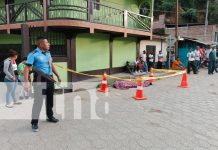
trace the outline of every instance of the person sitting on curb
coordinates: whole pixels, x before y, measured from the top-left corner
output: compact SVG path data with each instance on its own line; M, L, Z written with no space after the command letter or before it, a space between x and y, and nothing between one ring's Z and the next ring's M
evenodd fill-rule
M186 68L185 67L180 60L179 56L178 58L177 56L176 60L173 61L172 65L172 69L175 70L185 70Z

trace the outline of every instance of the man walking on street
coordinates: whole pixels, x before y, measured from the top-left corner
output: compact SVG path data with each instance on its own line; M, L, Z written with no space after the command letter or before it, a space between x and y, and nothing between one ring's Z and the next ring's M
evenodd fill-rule
M34 102L32 112L32 119L31 123L32 125L32 129L35 133L39 131L38 126L38 121L43 102L43 93L46 97L46 109L47 121L55 123L59 121L59 120L54 117L53 114L53 101L54 87L54 83L52 79L53 77L53 72L57 77L59 82L61 82L60 76L58 74L52 62L52 58L50 52L49 53L50 45L47 39L43 37L38 37L37 40L37 47L34 51L29 54L26 63L26 65L24 73L24 79L26 83L26 89L28 92L30 88L30 84L28 79L31 68L33 68L34 73L34 80L33 78L34 86L33 84L34 90ZM45 87L42 87L42 83L45 83L46 87L45 93L41 90Z

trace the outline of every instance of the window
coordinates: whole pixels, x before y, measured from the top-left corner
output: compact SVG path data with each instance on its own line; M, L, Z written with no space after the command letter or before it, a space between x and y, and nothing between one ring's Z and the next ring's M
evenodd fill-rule
M50 31L46 32L42 32L44 31L40 28L32 28L34 29L30 29L30 34L31 50L32 50L36 48L35 42L37 37L39 36L43 36L46 37L51 45L50 46L52 57L67 57L67 52L66 37L63 33L59 32Z

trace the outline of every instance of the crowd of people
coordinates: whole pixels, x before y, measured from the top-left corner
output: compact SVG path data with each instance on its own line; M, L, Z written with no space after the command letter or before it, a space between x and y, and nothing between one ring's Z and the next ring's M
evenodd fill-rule
M215 72L218 72L217 67L218 62L217 64L218 51L216 51L216 45L212 45L207 49L206 50L203 46L201 49L198 45L195 49L190 48L189 51L186 56L187 58L187 67L182 63L179 57L175 57L177 58L175 60L170 57L170 65L173 70L183 70L187 69L187 71L188 75L192 70L194 74L198 74L201 67L207 67L208 69L208 74L211 75ZM129 62L127 62L126 67L126 71L131 73L135 72L136 73L147 73L151 70L149 69L152 68L156 66L157 69L161 69L163 68L164 58L162 51L159 51L157 57L158 62L155 66L155 55L153 51L151 51L147 54L146 50L144 50L141 55L137 57L136 61L132 64ZM174 57L176 56L174 55L170 55Z
M131 63L127 61L126 64L126 72L134 73L132 72L139 73L146 73L150 72L150 69L154 67L155 62L153 61L155 61L155 57L154 52L151 51L148 55L145 50L144 50L142 54L138 57L137 58L133 64L129 64ZM162 52L161 51L159 52L160 58L157 59L160 60L159 64L157 65L162 66L163 58Z
M215 72L217 72L218 74L217 65L217 55L216 46L214 45L212 45L208 48L210 49L200 48L198 45L194 51L191 47L187 55L188 66L187 67L187 73L190 73L191 70L191 68L194 74L198 74L200 67L207 67L208 69L208 74L211 75Z

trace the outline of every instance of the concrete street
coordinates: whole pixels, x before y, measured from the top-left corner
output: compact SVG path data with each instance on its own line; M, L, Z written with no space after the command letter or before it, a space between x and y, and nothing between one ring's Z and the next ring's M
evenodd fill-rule
M2 150L60 150L153 150L218 150L218 72L213 75L208 75L206 70L201 69L199 75L194 75L191 73L188 77L190 88L187 89L177 88L181 81L181 76L159 80L154 83L154 85L144 88L144 92L148 99L144 101L135 101L132 97L135 93L136 89L122 90L111 89L108 95L96 92L98 100L95 106L97 116L91 116L90 95L88 91L80 91L66 94L64 101L57 100L57 104L56 109L63 108L58 111L56 116L61 120L56 124L49 123L42 119L39 124L40 131L37 134L32 132L29 119L31 114L32 100L25 100L22 105L16 105L13 109L9 109L2 106L0 108L0 145ZM81 119L78 119L80 115L79 109L75 111L74 106L79 106L81 100ZM12 116L14 112L14 119L7 119L7 116ZM98 117L102 119L92 119L91 117ZM42 110L42 118L46 111ZM95 93L91 90L94 95L95 99Z

